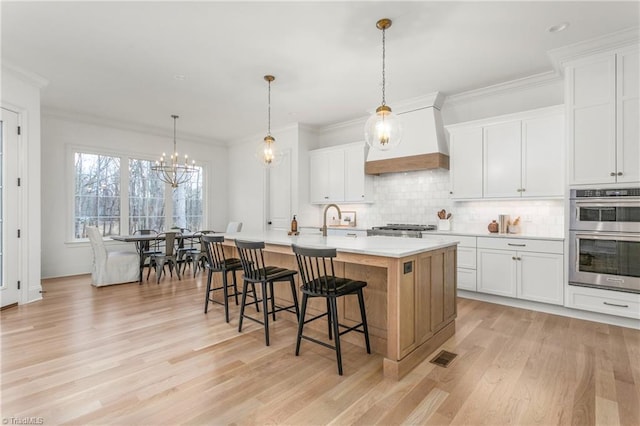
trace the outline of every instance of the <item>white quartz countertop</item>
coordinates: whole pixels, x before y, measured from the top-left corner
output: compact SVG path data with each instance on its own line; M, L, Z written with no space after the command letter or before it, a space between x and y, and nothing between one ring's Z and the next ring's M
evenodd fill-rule
M456 242L430 241L426 239L389 237L384 236L366 237L351 237L333 236L323 237L319 235L303 234L296 236L289 236L283 231L269 231L261 233L244 232L224 234L225 239L234 240L263 241L267 244L289 246L293 244L304 246L330 248L336 248L338 252L343 252L395 258L401 258L423 252L442 248L458 244Z
M481 232L477 232L469 231L471 232L459 231L441 231L437 230L435 231L427 231L423 232L423 236L436 235L443 235L454 236L458 235L463 236L479 237L502 238L532 239L537 239L557 241L563 241L565 237L555 236L521 233L517 234L503 233L504 234L496 233L491 233L487 231Z

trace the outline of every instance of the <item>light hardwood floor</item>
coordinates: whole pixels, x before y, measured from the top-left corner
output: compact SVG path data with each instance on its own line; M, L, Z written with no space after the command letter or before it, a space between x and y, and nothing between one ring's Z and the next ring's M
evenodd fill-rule
M382 379L381 357L348 343L343 344L344 377L338 376L332 351L304 341L300 357L294 357L295 325L283 319L273 325L270 347L265 347L262 327L249 321L241 334L237 332L237 308L233 305L231 324L224 323L222 306L214 305L203 315L204 285L203 278L127 284L100 288L91 287L87 276L44 281L45 300L1 311L2 375L1 415L8 425L32 416L45 424L224 424L357 425L432 424L504 425L509 424L640 425L640 331L463 299L458 300L457 334L442 347L459 355L447 369L425 361L399 382Z

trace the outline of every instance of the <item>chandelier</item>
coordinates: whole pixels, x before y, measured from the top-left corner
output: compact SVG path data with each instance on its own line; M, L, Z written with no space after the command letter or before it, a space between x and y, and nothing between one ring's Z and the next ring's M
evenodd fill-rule
M161 159L151 166L151 170L155 172L160 180L172 186L172 188L177 188L180 184L184 184L190 180L193 173L197 171L194 160L191 164L189 164L187 155L184 156L184 163L179 163L178 153L176 147L176 120L180 117L176 115L172 115L174 122L173 153L167 160L165 152L163 153Z
M268 131L262 142L260 143L256 152L256 156L258 160L263 166L268 168L273 167L279 164L282 158L275 145L275 139L271 134L271 129L270 125L271 117L271 82L275 80L275 77L271 75L265 75L264 78L268 83Z
M372 148L384 151L392 149L399 144L402 136L402 126L400 121L396 115L392 113L391 108L386 104L385 93L386 76L385 71L385 57L386 53L385 44L385 33L392 23L390 19L383 18L376 22L376 27L382 31L382 102L375 112L367 121L365 125L365 139L368 145Z

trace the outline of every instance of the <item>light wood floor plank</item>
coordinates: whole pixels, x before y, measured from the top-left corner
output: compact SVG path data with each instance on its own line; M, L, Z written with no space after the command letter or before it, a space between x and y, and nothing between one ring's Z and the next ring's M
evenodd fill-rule
M441 347L458 355L447 369L425 361L398 382L382 378L382 357L345 341L343 345L344 376L337 376L335 354L326 348L304 341L300 356L294 356L296 326L283 318L271 324L271 347L265 347L262 326L248 321L242 333L237 332L238 307L231 303L231 323L224 322L222 306L212 305L207 315L203 313L205 283L201 274L194 279L162 279L159 286L153 281L98 288L90 287L88 275L43 281L44 300L0 311L1 375L1 410L3 418L42 417L45 424L108 425L234 424L239 425L288 424L369 425L373 424L558 425L640 425L640 331L459 298L456 334Z

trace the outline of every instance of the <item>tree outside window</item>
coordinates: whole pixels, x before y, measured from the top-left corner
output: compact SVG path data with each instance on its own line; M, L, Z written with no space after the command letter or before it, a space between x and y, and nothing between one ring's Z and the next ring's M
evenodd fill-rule
M120 161L119 157L81 153L75 153L75 210L74 233L75 238L87 238L86 226L91 225L98 226L104 236L120 234Z
M103 236L118 235L125 233L132 234L139 229L152 229L160 232L172 227L186 228L195 231L205 226L204 215L203 167L198 167L190 182L183 184L168 193L166 184L151 171L152 161L130 158L126 156L116 156L78 152L74 152L74 224L73 234L75 239L87 239L86 226L92 225L98 226ZM167 225L167 201L164 197L170 193L172 197L170 205L173 209L171 225ZM128 164L128 185L122 185L121 164ZM128 217L122 217L121 204L128 203Z

